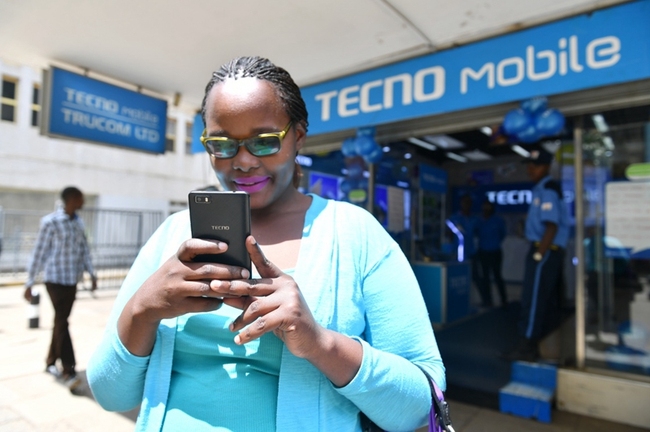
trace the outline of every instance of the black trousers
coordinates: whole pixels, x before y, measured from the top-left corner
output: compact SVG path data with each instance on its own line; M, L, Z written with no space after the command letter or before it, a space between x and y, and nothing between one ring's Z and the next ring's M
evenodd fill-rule
M538 262L532 258L536 248L532 245L526 257L521 303L521 313L518 328L521 337L535 341L539 341L559 324L559 302L560 296L563 258L564 250L550 250L544 255L542 260Z
M69 330L69 325L68 320L76 297L77 285L68 286L46 282L45 284L55 312L51 343L46 362L48 366L55 364L57 359L60 359L64 374L71 374L75 372L75 366L76 362Z
M478 255L482 270L481 295L484 305L489 306L493 305L491 286L491 279L493 279L497 287L502 305L507 305L507 298L505 284L502 275L502 268L503 254L501 250L490 251L479 250Z

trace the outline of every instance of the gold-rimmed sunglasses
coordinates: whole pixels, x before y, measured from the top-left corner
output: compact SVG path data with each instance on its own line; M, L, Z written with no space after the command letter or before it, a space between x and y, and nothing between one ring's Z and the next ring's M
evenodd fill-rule
M209 154L220 159L226 159L234 157L237 153L240 146L245 146L248 151L253 155L257 157L270 156L280 151L282 141L287 133L290 129L292 123L291 120L281 132L263 133L259 135L241 140L232 138L215 136L206 136L207 129L204 130L200 138L201 143L203 144Z

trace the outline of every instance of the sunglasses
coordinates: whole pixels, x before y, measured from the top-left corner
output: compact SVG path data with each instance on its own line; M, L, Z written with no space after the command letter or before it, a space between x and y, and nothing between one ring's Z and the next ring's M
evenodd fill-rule
M257 157L269 156L278 152L281 148L281 143L293 123L289 122L281 132L263 133L259 135L241 140L227 137L212 137L206 136L207 129L204 130L200 140L208 153L216 158L223 159L231 158L235 156L242 145L253 155Z

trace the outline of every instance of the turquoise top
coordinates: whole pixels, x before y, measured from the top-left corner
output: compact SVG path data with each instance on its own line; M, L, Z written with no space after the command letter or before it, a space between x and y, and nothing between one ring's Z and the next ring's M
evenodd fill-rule
M271 333L241 346L234 343L234 333L229 330L228 325L241 314L241 310L225 305L216 311L208 313L197 313L187 314L178 318L169 397L163 431L189 430L193 432L209 431L230 432L246 430L262 430L271 432L275 430L276 404L283 342ZM247 410L244 416L241 411L242 406L251 406L257 409ZM294 270L284 271L291 275ZM230 397L224 398L224 393Z
M170 391L163 431L175 431L186 430L194 432L209 431L274 430L278 384L283 343L272 333L266 334L259 339L241 346L236 345L233 340L235 334L228 329L229 325L242 311L225 305L217 311L211 313L189 314L178 318L176 340L172 368ZM243 412L241 407L256 407Z
M241 392L246 403L237 407L238 414L246 419L251 410L270 411L275 403L275 430L285 432L360 431L359 410L363 412L384 430L414 430L427 423L431 402L430 386L420 368L428 371L441 389L445 388L444 368L418 284L408 261L397 244L371 214L355 205L328 200L312 195L312 203L306 214L298 259L293 276L314 318L320 325L358 341L363 349L362 361L357 373L346 386L336 387L312 364L295 356L283 345L281 354L277 399L252 402L253 394ZM174 363L183 344L178 331L182 318L161 320L152 353L145 357L134 356L122 344L117 332L117 320L125 304L150 275L175 253L182 242L190 238L189 214L185 211L170 216L142 249L125 280L118 296L103 339L88 364L87 379L97 402L106 409L120 411L129 410L140 404L136 431L160 431L167 427L169 404L178 402ZM217 394L218 402L192 414L196 419L192 427L183 426L182 430L194 431L196 425L214 420L212 411L236 397L232 391ZM185 394L187 399L196 399L204 380L203 376ZM274 430L246 425L244 431Z

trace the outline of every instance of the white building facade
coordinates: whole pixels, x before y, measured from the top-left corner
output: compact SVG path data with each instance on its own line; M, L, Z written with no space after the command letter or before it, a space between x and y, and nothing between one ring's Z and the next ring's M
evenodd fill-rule
M50 210L54 204L52 199L66 186L73 185L84 191L88 203L97 208L128 210L156 210L169 213L185 207L188 191L218 183L204 153L190 154L192 124L199 107L174 102L174 95L148 94L168 101L166 147L165 154L155 154L92 142L76 141L45 136L40 133L40 94L43 87L42 71L50 66L46 64L21 64L6 58L0 58L0 75L2 79L2 118L0 124L0 206L5 209ZM136 90L137 86L112 80L112 84L120 85L131 90ZM109 80L98 75L98 80ZM76 68L66 67L74 72Z

